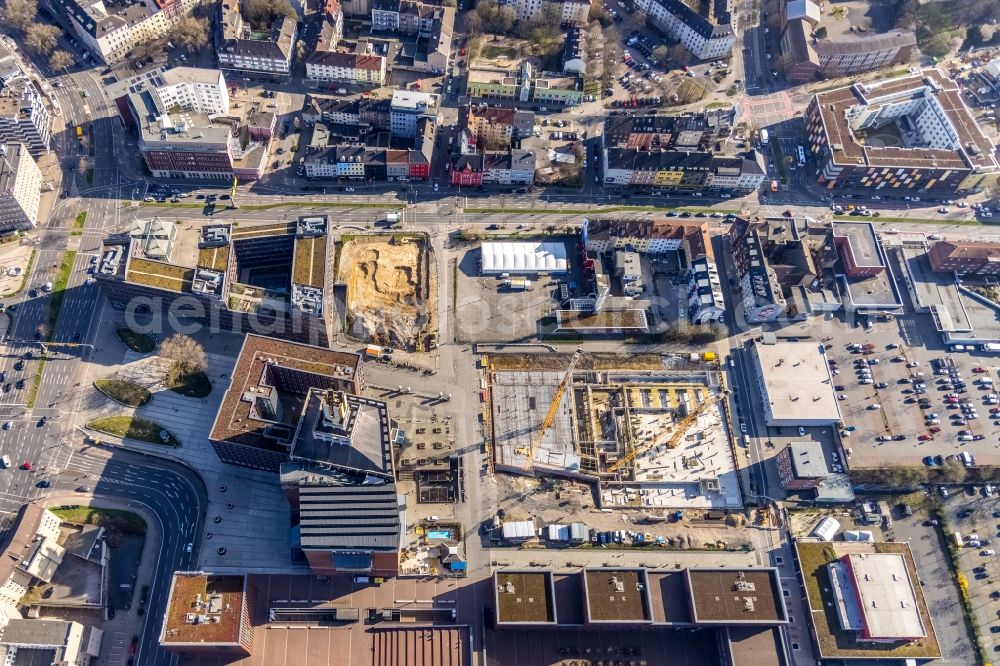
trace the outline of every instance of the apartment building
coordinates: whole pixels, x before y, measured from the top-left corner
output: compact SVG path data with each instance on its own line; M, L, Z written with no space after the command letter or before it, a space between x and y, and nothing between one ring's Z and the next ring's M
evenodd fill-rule
M40 92L26 76L19 75L4 83L0 93L0 143L20 143L26 146L29 152L37 158L49 151L51 136L51 115Z
M762 156L753 151L735 155L716 155L711 152L720 141L730 136L735 116L732 108L677 116L635 116L617 115L606 118L602 141L602 160L604 183L611 186L648 188L652 191L713 189L725 192L748 192L762 186L766 173Z
M487 153L484 157L482 183L487 184L512 185L529 185L534 182L535 168L535 156L532 151L517 149L496 153Z
M386 59L382 55L350 53L334 51L316 51L306 59L306 78L315 81L337 83L347 83L371 87L382 86L386 76Z
M527 21L538 17L547 6L551 6L560 14L562 24L585 25L589 15L590 3L583 0L504 0L503 4L513 7L518 20Z
M827 36L821 40L812 36L818 26L807 18L793 18L786 23L781 38L782 53L789 56L790 64L787 74L789 80L795 83L804 83L820 77L839 77L862 73L909 62L917 48L915 35L912 31L894 30L888 33L876 34L838 29L842 22L834 21L821 23L827 30ZM810 5L811 0L799 0Z
M565 76L559 73L537 72L529 61L523 61L518 70L511 72L498 71L494 69L471 69L468 74L467 91L470 98L478 98L490 100L505 100L525 102L543 102L568 106L574 106L580 104L584 98L579 76Z
M741 313L745 322L753 324L774 321L785 313L787 306L777 276L768 264L763 248L758 227L743 219L737 219L728 233L732 255L741 294Z
M957 84L935 69L928 69L916 75L864 84L860 83L815 95L806 112L806 129L811 150L819 164L817 181L830 189L843 187L904 192L964 192L981 185L984 175L1000 171L993 143L985 136L965 104ZM871 143L862 137L880 130L888 137L898 134L900 140Z
M14 143L0 144L0 234L6 234L14 231L34 228L37 225L41 186L43 181L42 175L35 161L24 144Z
M216 32L216 52L221 69L244 75L254 75L277 80L289 77L297 38L297 24L295 19L284 16L277 18L267 30L255 31L251 25L243 20L239 6L239 0L223 0L219 5L219 28Z
M394 90L390 105L390 131L392 136L399 137L415 138L417 134L418 121L422 119L433 119L437 117L438 109L438 101L437 96L429 93L407 90Z
M166 36L179 19L189 14L199 0L46 0L55 15L66 17L71 28L85 46L99 59L112 65L123 60L128 52L140 45Z
M700 4L703 14L695 10L682 0L637 0L635 6L646 14L649 20L676 39L695 57L702 60L709 60L729 56L736 41L736 18L730 8L730 0L708 0Z

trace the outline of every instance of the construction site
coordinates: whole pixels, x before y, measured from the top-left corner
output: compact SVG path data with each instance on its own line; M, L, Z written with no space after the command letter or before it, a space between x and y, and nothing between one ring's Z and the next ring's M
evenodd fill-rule
M346 318L348 335L357 340L413 350L430 348L437 326L435 308L437 287L432 254L426 238L418 234L382 234L363 236L342 236L338 254L337 283L347 286Z
M560 476L592 484L599 508L666 510L742 508L742 499L719 373L713 364L692 362L689 357L659 357L645 367L597 368L581 351L542 366L562 368L530 370L504 367L502 359L485 368L489 398L488 431L492 436L493 463L496 471L533 476Z

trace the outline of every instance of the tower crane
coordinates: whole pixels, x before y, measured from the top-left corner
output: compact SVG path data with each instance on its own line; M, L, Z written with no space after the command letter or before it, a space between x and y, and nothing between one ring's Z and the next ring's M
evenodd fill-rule
M572 374L583 353L583 348L577 348L563 377L555 391L547 412L536 433L529 447L516 448L515 452L526 457L523 469L530 470L535 452L540 444L545 433L554 421L558 407L567 388L572 378Z
M669 448L675 448L686 431L697 419L699 415L718 400L718 396L709 396L671 429L667 430L658 437L643 445L635 448L610 466L607 472L614 472L636 459L641 454L660 445L666 437L665 445Z

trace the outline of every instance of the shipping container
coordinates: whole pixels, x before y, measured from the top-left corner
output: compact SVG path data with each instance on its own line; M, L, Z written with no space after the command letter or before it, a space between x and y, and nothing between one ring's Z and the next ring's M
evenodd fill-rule
M375 345L367 345L365 348L365 355L376 358L380 356L382 352L382 347Z

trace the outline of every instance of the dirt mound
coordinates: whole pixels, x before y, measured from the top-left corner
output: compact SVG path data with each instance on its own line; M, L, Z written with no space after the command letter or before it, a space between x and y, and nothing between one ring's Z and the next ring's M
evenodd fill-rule
M347 286L347 315L348 333L352 337L363 341L414 349L425 335L433 331L433 299L431 295L436 286L430 253L426 243L421 236L371 236L350 238L344 242L340 254L338 281Z

